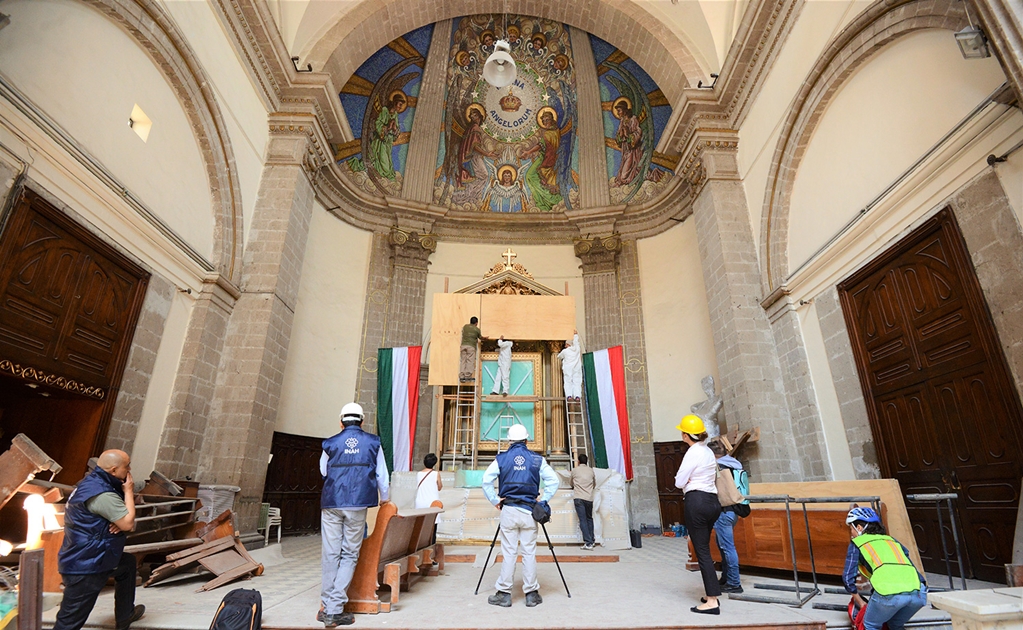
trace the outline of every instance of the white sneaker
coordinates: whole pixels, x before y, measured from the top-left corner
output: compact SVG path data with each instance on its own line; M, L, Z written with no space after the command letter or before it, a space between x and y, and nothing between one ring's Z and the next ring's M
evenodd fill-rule
M583 550L585 550L589 551L594 549L594 546L591 544L584 544L582 547Z

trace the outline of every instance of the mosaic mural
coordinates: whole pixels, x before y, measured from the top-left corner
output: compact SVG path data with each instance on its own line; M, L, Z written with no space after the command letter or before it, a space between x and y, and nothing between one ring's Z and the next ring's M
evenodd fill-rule
M355 139L336 147L335 158L342 170L359 188L371 194L380 193L396 196L401 192L411 130L425 62L433 31L433 24L412 31L395 40L377 52L361 65L340 91L340 99Z
M511 15L477 15L454 20L447 80L446 110L434 190L434 202L464 211L503 212L553 212L571 209L578 201L576 97L574 63L567 26L545 19ZM495 40L507 38L518 69L517 79L509 88L493 88L482 77L483 64L494 49Z
M668 183L679 158L660 154L654 151L673 109L661 91L645 71L634 61L615 47L596 36L589 35L596 63L602 104L609 183L612 204L639 203L656 197Z

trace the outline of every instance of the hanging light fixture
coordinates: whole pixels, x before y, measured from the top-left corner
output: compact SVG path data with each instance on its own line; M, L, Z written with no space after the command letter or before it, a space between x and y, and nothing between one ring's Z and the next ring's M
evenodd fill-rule
M954 36L964 59L973 59L990 57L990 52L984 32L978 27L973 25L968 6L965 7L968 22L968 26L955 33Z
M483 77L488 83L496 88L502 88L512 84L517 76L517 69L514 61L510 53L511 48L508 42L502 39L495 42L495 51L488 57L483 70Z
M506 38L508 29L507 20L507 0L504 0L503 13L504 28L501 39L497 40L494 45L494 52L488 57L483 69L483 78L491 85L496 88L501 88L511 85L517 76L517 70L514 60L511 55L511 47Z

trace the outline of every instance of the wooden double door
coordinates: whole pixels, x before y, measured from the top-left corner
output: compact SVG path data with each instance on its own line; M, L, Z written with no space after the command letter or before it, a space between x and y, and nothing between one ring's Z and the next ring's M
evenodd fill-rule
M1023 415L1020 403L966 247L951 209L945 209L838 287L865 398L882 476L897 478L904 494L957 492L956 513L967 576L1004 583L1004 564L1010 563L1017 506L1019 501L1023 451ZM906 503L926 569L945 573L941 535L950 551L954 541L946 516L940 533L934 505Z

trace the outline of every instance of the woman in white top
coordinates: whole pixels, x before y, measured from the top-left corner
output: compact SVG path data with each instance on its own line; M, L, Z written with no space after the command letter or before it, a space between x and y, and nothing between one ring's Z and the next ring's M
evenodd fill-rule
M415 509L429 508L434 501L439 501L439 492L442 488L442 482L438 472L433 469L436 465L438 460L436 454L430 453L424 457L424 469L417 473L417 489L415 503Z
M705 442L708 436L703 422L698 416L690 414L684 417L676 428L682 432L682 439L689 447L676 475L675 486L684 490L684 516L703 580L706 595L701 605L692 607L691 612L716 615L720 613L719 598L721 592L710 551L710 534L722 508L717 497L716 480L717 464L715 456Z

